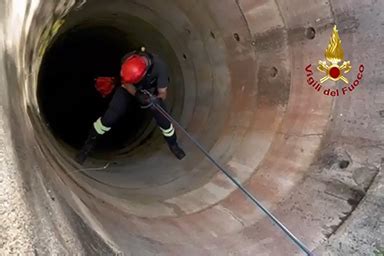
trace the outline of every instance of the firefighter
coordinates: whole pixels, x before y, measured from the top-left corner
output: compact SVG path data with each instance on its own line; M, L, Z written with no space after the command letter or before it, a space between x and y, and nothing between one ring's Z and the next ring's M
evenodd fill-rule
M158 125L171 152L180 160L185 157L185 152L180 147L177 142L177 137L175 129L172 123L168 120L152 106L153 97L148 96L144 91L145 90L156 96L155 102L164 109L166 109L164 101L167 96L167 90L169 83L169 78L166 64L159 56L149 53L143 48L139 51L132 52L123 57L122 61L121 72L120 71L122 85L116 89L108 108L102 117L96 120L84 145L77 155L75 160L80 164L83 164L89 154L93 149L96 143L97 138L105 134L111 130L116 122L125 114L131 100L136 100L140 104L142 108L148 108L152 113L154 118Z

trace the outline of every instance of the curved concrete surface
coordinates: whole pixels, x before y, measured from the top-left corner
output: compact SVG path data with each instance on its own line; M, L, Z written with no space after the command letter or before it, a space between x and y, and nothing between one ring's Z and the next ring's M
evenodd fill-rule
M0 91L2 107L9 123L19 170L34 192L30 204L36 210L47 195L38 191L48 185L64 199L63 211L75 211L66 216L74 234L81 240L83 248L77 249L66 242L61 243L66 253L111 254L111 250L129 255L292 255L302 253L257 209L181 135L181 141L189 156L179 163L170 156L159 134L152 124L145 126L137 137L123 148L94 156L85 168L96 168L110 162L110 167L103 171L82 170L72 161L74 150L63 138L55 136L38 99L39 74L45 58L59 41L66 50L65 40L76 30L83 34L101 27L118 30L131 48L143 45L163 56L169 64L172 77L172 87L169 102L172 114L229 170L312 250L317 249L320 255L335 249L341 235L356 231L352 217L359 218L362 209L383 210L381 169L384 137L382 120L384 105L384 96L380 90L381 78L383 3L376 1L281 1L212 0L208 1L146 1L101 0L85 1L63 0L57 1L23 0L3 2L3 19L5 79ZM320 94L307 84L306 67L311 63L317 80L321 78L315 67L324 56L334 23L338 26L346 57L352 64L352 71L346 76L353 82L359 71L359 65L364 64L363 80L351 94L334 98ZM368 255L381 246L383 221L374 219L364 224L367 233L378 234L355 250L358 255ZM40 183L31 182L31 168L40 179ZM346 255L341 247L334 254ZM119 40L100 33L108 40ZM58 227L56 236L65 231ZM88 127L86 121L78 126ZM344 239L345 247L352 247Z

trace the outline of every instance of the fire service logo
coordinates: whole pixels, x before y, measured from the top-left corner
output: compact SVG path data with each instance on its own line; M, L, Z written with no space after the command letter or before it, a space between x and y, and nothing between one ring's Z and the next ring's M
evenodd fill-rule
M316 70L320 71L324 75L319 81L315 80L313 71L312 64L310 64L305 68L307 79L307 83L316 91L323 94L323 95L335 97L346 95L353 92L360 84L363 78L364 69L364 65L360 64L358 69L358 73L355 80L351 84L346 75L352 70L351 62L344 60L344 52L341 41L336 25L335 25L333 29L332 35L328 46L325 52L325 56L326 60L320 60ZM337 84L336 88L328 88L323 84L328 81L332 81L337 82L341 80L343 82L341 87Z

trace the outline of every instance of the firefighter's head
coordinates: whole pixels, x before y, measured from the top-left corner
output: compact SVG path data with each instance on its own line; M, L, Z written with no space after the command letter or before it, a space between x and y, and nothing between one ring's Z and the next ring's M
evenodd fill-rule
M124 61L122 65L121 72L122 83L125 84L136 84L140 82L145 76L147 72L149 64L149 60L144 56L142 56L138 54L133 54L133 55L129 57Z

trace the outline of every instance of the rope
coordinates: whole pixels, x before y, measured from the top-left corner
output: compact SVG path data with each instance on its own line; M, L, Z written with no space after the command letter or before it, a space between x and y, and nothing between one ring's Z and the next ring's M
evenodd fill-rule
M240 189L253 203L269 217L271 221L279 227L292 241L294 243L305 253L310 256L315 256L311 252L305 245L302 241L301 241L281 222L265 207L239 182L223 167L218 163L200 143L195 139L171 116L160 106L155 102L157 101L152 101L152 106L162 114L166 119L172 123L182 131L191 141L220 171ZM151 97L155 97L148 92L147 92Z

